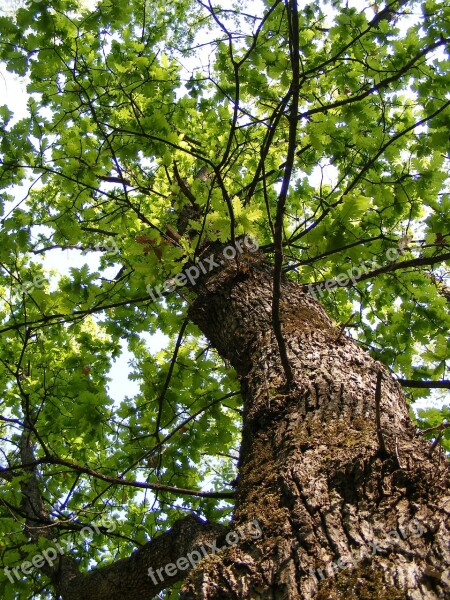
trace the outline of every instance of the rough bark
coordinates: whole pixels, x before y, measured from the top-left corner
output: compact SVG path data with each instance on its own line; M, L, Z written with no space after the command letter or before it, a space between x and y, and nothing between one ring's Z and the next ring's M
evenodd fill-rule
M220 542L227 530L223 525L206 522L193 515L188 516L176 522L170 531L158 536L137 550L129 557L119 560L105 567L93 569L86 573L81 572L76 561L67 554L62 554L50 562L45 562L39 570L50 579L59 598L63 600L138 600L144 598L153 598L162 590L185 578L195 562L194 558L205 555L200 550ZM24 469L25 474L20 481L22 501L22 509L25 516L25 532L32 541L37 542L42 537L52 540L52 525L41 490L36 466L31 466ZM32 440L34 428L34 421L28 413L20 442L20 454L23 465L32 465L36 462ZM180 557L184 559L183 566L175 569L173 574L167 571L167 565L176 563ZM0 479L12 480L14 475L6 470L0 470ZM24 398L23 409L27 414L28 398ZM192 552L196 553L189 562L187 558Z
M236 261L222 261L221 248L215 244L219 268L198 278L195 288L196 298L188 314L239 375L244 403L243 431L235 510L231 529L237 532L256 519L262 530L262 537L244 536L233 547L220 542L225 529L190 516L122 561L82 574L70 556L62 556L58 565L44 570L62 600L113 600L149 598L189 574L180 597L184 600L242 599L247 600L304 599L431 600L450 596L450 577L448 463L442 452L428 443L416 431L410 419L401 386L381 363L374 360L331 321L321 305L292 281L282 280L280 315L294 382L287 388L272 323L273 269L261 255L245 254ZM215 542L224 549L203 559L195 569L178 570L174 576L155 582L148 574L180 559L200 546ZM38 535L36 520L48 523L34 470L22 488L29 530ZM29 435L22 440L22 461L30 465L34 459Z
M295 382L287 390L272 324L272 269L260 255L242 257L240 263L198 281L197 298L188 314L238 372L245 404L243 433L233 528L257 518L263 532L261 539L242 542L202 561L190 574L181 594L182 600L243 599L332 599L336 598L381 599L430 599L450 597L450 577L448 464L442 452L434 449L417 433L410 418L401 386L392 378L387 368L373 359L335 325L318 302L291 281L282 281L281 323ZM340 569L352 558L354 564ZM335 568L329 564L341 560Z
M161 589L169 588L178 581L184 579L191 566L184 570L178 569L171 578L164 569L169 563L175 563L181 557L185 557L199 547L214 542L225 530L224 526L204 522L192 514L181 520L177 521L171 530L159 536L136 551L129 557L115 562L108 566L83 574L72 572L70 577L67 571L55 580L55 588L60 596L65 600L138 600L154 598ZM148 569L153 568L153 577L149 576ZM160 575L156 572L161 569Z

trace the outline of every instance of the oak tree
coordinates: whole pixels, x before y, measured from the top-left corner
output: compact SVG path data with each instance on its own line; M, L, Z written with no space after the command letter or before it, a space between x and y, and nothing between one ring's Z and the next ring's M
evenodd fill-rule
M27 86L28 116L14 118L14 97L1 107L0 176L1 193L0 270L1 449L0 590L2 598L49 598L102 600L150 598L216 599L443 598L450 594L448 420L450 409L438 400L450 385L447 376L449 315L450 197L448 186L450 106L450 5L444 0L393 0L382 6L365 2L273 0L234 3L197 0L102 0L95 2L29 0L0 18L0 58L5 68ZM107 378L124 349L131 354L131 376L140 391L117 401ZM414 412L414 401L433 390L438 406ZM59 273L46 268L46 259L57 256L71 268ZM164 349L154 349L149 333L166 335Z

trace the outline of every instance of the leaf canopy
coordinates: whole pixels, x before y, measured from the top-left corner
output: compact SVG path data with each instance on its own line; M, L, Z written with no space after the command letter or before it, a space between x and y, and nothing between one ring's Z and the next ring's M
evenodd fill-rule
M21 429L31 421L37 461L51 455L109 476L186 489L231 490L239 443L241 408L238 379L185 316L196 289L180 287L155 301L149 292L179 274L207 239L234 242L239 235L249 235L271 259L276 253L276 221L284 181L287 185L282 215L283 269L286 275L313 289L337 322L351 324L351 334L402 379L439 380L447 377L449 315L450 195L448 186L450 110L450 8L446 1L392 1L385 8L338 1L302 3L297 15L298 47L292 45L292 2L203 3L189 0L80 3L74 1L28 2L12 15L0 17L0 57L7 70L27 83L28 116L14 119L14 103L0 107L0 215L0 339L3 467L18 465ZM73 539L72 554L86 565L124 556L157 532L167 529L187 509L211 518L224 519L233 508L229 500L112 484L66 465L40 464L39 471L56 536ZM0 535L3 565L14 565L37 552L20 525L20 486L18 478L5 482ZM140 385L138 394L113 402L107 376L125 346L131 357L132 378ZM76 532L104 512L121 522L113 535L96 535L90 544L81 544ZM45 580L38 574L13 585L5 577L0 585L2 597L12 598L19 585L37 597L45 597ZM59 275L45 267L47 255L75 261L84 253L86 262ZM423 428L437 426L449 414L446 407L420 413ZM147 334L165 333L168 346L154 352ZM332 287L313 287L346 274L348 282ZM410 388L411 400L430 391ZM442 443L450 451L448 429Z

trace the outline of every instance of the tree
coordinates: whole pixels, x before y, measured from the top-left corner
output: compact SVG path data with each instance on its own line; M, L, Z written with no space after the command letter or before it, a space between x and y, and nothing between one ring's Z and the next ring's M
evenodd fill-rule
M1 107L0 181L2 186L1 283L2 496L0 530L2 598L114 599L151 597L214 598L445 598L450 592L448 426L449 406L412 413L411 403L434 388L446 389L450 246L448 172L450 8L446 2L391 1L385 6L288 0L234 5L189 0L102 2L88 8L72 0L57 0L50 5L36 0L1 18L1 59L10 72L27 79L29 116L14 123L11 108ZM126 341L140 393L114 404L108 390L108 374ZM85 253L86 264L61 277L46 270L44 257L63 251L70 257ZM144 337L160 330L169 338L166 349L154 353ZM29 190L18 202L17 185Z

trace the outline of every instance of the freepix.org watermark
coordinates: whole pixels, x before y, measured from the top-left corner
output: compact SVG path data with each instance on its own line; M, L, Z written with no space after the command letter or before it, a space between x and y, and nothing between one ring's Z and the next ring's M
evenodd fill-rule
M155 571L151 566L148 570L148 575L156 586L164 581L165 576L170 577L174 577L178 571L183 571L194 567L200 560L209 555L213 555L227 546L217 547L217 539L210 544L206 543L190 553L183 557L178 558L176 563L169 563ZM261 537L262 531L258 521L256 519L234 530L227 533L225 540L228 546L232 546L238 544L240 540L251 539L257 539ZM160 579L157 581L156 575Z
M61 540L61 544L55 537L52 541L55 546L50 546L39 553L34 555L31 561L23 561L19 566L13 567L5 567L4 572L12 584L15 583L14 575L17 581L21 580L24 574L26 577L32 573L33 568L40 569L47 562L51 568L62 555L70 549L71 540ZM101 527L109 533L113 532L116 528L116 523L108 518L102 518L99 525L94 524L83 527L80 531L81 536L85 539L93 535L94 531L98 534L102 533L99 527Z
M350 557L341 557L336 561L327 563L324 567L315 569L309 568L309 575L318 583L318 576L322 581L327 577L335 577L341 571L350 568L356 568L361 561L378 553L382 553L386 551L387 546L397 544L402 538L405 540L409 537L420 537L425 531L418 521L414 519L409 522L406 527L399 526L400 535L395 529L388 532L382 546L374 542L368 542L368 545L360 548L358 552L354 551Z
M192 265L174 277L166 280L162 285L152 288L149 284L146 288L147 293L151 296L154 301L163 297L163 293L170 293L174 291L176 287L182 287L186 285L188 281L193 286L200 275L201 274L205 275L210 272L215 268L225 265L225 260L218 259L213 253L210 256L202 260L198 260L195 265ZM258 243L246 235L241 239L236 240L235 246L230 245L223 248L222 253L224 259L231 260L235 258L238 253L242 253L247 250L252 253L259 249Z
M362 260L359 266L354 266L346 271L339 274L334 278L321 283L316 284L312 283L307 286L307 293L317 299L323 297L325 291L330 291L334 288L339 287L346 287L350 281L354 284L364 275L369 273L374 270L378 269L382 266L375 260ZM393 248L389 248L386 252L386 257L389 262L394 262L403 253L404 245L406 244L399 243L399 249Z

